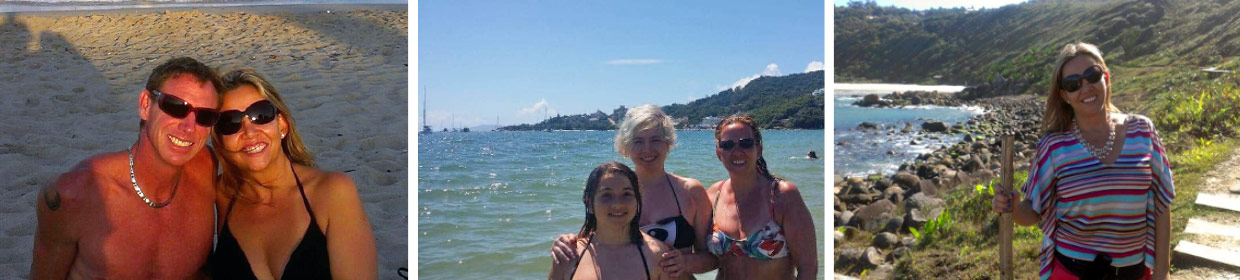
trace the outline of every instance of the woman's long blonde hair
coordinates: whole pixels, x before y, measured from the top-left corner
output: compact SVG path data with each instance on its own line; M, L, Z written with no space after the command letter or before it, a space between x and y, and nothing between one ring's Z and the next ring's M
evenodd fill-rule
M288 122L287 134L281 141L281 148L284 154L294 163L312 167L316 167L315 161L310 151L306 148L296 127L294 119L289 109L276 89L261 75L251 69L237 69L224 74L221 79L223 86L218 92L222 100L227 92L245 85L253 86L263 98L271 102L276 108L279 116L283 117ZM212 150L217 159L221 161L221 172L217 183L227 187L234 188L243 184L243 180L240 170L235 166L227 163L224 157L223 147L216 147ZM213 131L212 135L213 143L220 145L223 136Z
M1079 42L1068 44L1061 50L1055 62L1055 67L1051 75L1052 79L1048 94L1042 128L1044 134L1068 131L1075 116L1072 107L1064 99L1061 93L1063 90L1060 86L1062 79L1061 75L1065 64L1072 59L1080 55L1086 55L1096 60L1103 67L1104 77L1102 82L1106 83L1105 103L1110 112L1119 112L1118 108L1114 106L1111 100L1112 95L1110 82L1111 81L1109 68L1106 64L1099 49L1093 44Z

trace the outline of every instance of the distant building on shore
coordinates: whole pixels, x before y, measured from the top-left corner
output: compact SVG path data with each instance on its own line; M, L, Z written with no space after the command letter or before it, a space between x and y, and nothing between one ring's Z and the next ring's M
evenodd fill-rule
M714 129L723 118L719 117L711 116L706 116L708 117L703 117L702 121L697 125L694 126L694 128L705 129Z

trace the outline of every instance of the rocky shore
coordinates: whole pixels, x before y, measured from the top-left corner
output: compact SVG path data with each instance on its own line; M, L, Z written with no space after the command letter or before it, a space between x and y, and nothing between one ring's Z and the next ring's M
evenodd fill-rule
M963 141L919 156L912 162L901 165L896 174L886 175L877 174L863 177L834 176L834 227L844 229L834 231L835 249L835 271L854 275L869 269L868 276L881 278L893 270L895 261L915 248L916 240L910 233L909 228L921 229L926 222L938 216L947 204L941 197L955 188L989 181L1000 174L1002 150L999 136L1006 133L1015 134L1014 164L1018 170L1026 169L1036 149L1044 104L1031 95L978 98L970 95L932 92L906 92L889 94L880 98L876 95L866 96L856 105L896 107L913 105L966 106L980 106L988 112L965 121L952 124L929 121L924 123L919 131L906 127L859 127L859 129L882 129L894 133L925 135L925 137L941 137L951 134L966 134Z

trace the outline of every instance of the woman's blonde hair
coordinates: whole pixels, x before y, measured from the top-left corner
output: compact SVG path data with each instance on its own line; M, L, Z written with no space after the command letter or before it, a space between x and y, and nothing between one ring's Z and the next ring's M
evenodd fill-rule
M312 167L316 167L315 161L310 151L306 148L296 127L294 119L288 107L273 85L265 78L252 69L237 69L224 74L221 79L223 86L218 92L222 101L227 92L246 85L254 87L264 99L270 101L276 108L279 116L283 117L288 123L287 132L281 141L281 148L283 152L292 162ZM216 147L212 150L217 159L221 160L221 173L218 180L223 185L227 187L239 187L243 182L240 171L234 166L226 163L222 147ZM222 142L222 135L212 132L212 141L218 145Z
M1118 108L1114 106L1111 100L1112 95L1110 83L1109 68L1106 64L1099 49L1093 44L1078 42L1068 44L1061 50L1055 62L1055 67L1052 73L1046 104L1046 109L1043 120L1042 130L1045 134L1068 131L1075 116L1072 107L1064 99L1061 93L1062 73L1066 63L1077 56L1086 55L1097 61L1102 67L1104 74L1103 80L1106 84L1106 91L1104 101L1110 112L1119 112Z
M648 104L628 109L626 113L623 121L618 127L614 140L614 146L617 153L624 157L628 157L627 151L636 132L646 129L654 128L662 131L664 139L668 144L669 150L675 146L677 137L674 126L670 118L657 106L651 104Z

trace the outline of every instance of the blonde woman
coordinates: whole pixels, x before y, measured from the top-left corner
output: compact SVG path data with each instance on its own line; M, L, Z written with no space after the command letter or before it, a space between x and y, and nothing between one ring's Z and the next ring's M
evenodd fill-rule
M641 230L675 249L661 256L660 268L674 279L693 279L693 274L715 270L717 260L706 252L706 237L710 224L710 204L703 186L698 180L666 172L664 164L677 140L676 132L670 118L656 106L648 104L629 109L614 138L615 149L619 154L632 160L642 196L643 214L639 222ZM572 241L577 236L566 234L558 237L552 248L553 261L558 263L574 256L575 249Z
M1096 46L1084 42L1065 45L1056 61L1044 116L1042 137L1031 165L1027 182L1021 189L1026 199L1018 201L1016 193L998 194L993 198L992 207L996 212L1012 211L1015 223L1022 225L1038 224L1044 233L1040 256L1040 279L1164 279L1169 275L1170 204L1174 196L1173 178L1166 155L1152 121L1144 116L1121 113L1111 102L1111 73Z
M290 111L274 87L255 71L242 69L224 74L221 95L220 119L213 132L214 154L222 160L222 172L217 181L217 216L219 220L219 239L212 257L212 278L219 279L377 279L377 264L373 233L353 180L347 174L317 169L310 153L303 144Z

